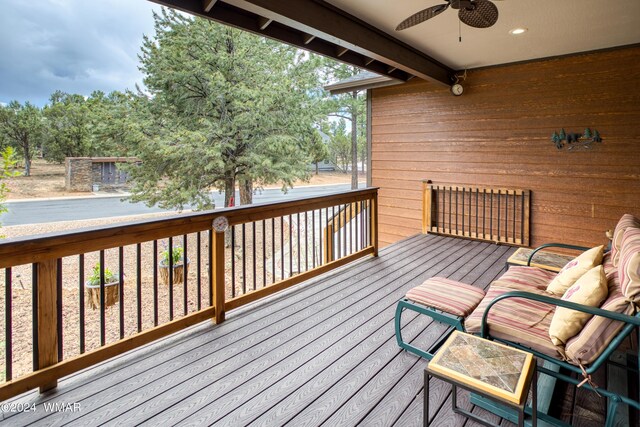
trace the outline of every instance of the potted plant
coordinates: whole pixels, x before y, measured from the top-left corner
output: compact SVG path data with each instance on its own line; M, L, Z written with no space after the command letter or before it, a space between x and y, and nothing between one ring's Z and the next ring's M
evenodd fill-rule
M173 276L173 283L183 283L184 276L185 272L188 273L189 258L186 258L186 264L184 250L181 246L175 246L171 252ZM169 269L170 265L169 258L169 248L160 253L159 270L160 279L163 284L169 284Z
M85 281L86 295L86 304L94 310L100 308L100 263L97 263L94 267L91 276ZM114 273L106 267L104 270L104 285L105 307L109 307L119 302L120 284L119 273Z

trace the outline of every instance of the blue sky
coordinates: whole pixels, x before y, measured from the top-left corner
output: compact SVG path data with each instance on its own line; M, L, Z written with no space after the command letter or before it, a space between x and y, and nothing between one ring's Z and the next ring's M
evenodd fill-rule
M152 10L160 10L158 6L146 0L0 0L0 103L7 103L12 100L28 101L39 106L46 104L51 93L58 89L87 96L94 90L105 91L132 89L142 82L142 76L138 69L138 56L143 34L153 35Z

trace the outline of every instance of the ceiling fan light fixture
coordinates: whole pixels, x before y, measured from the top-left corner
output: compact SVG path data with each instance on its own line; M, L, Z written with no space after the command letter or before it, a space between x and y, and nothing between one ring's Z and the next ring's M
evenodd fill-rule
M528 29L526 28L514 28L509 31L509 34L514 35L520 35L528 31Z

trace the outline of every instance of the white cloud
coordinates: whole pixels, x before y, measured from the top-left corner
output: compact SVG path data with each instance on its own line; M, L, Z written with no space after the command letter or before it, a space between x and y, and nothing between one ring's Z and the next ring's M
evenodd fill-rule
M36 2L19 0L1 0L0 5L0 102L6 103L14 99L22 102L29 101L40 106L46 103L50 94L57 89L87 96L94 90L108 92L115 90L133 89L136 83L141 83L142 77L138 69L138 56L143 34L153 35L152 10L160 10L156 4L142 0L103 0L99 1L73 0L40 0Z

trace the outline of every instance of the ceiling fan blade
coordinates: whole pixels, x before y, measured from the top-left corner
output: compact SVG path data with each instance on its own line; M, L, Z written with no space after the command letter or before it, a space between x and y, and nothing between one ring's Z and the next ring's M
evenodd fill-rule
M396 31L400 31L405 29L416 25L434 17L438 15L448 8L450 4L446 3L448 4L444 4L433 6L418 12L412 15L403 21L396 27Z
M497 7L492 2L485 0L477 0L474 4L474 8L472 9L461 8L458 12L459 18L462 22L469 26L476 28L487 28L493 26L497 21L499 13Z

